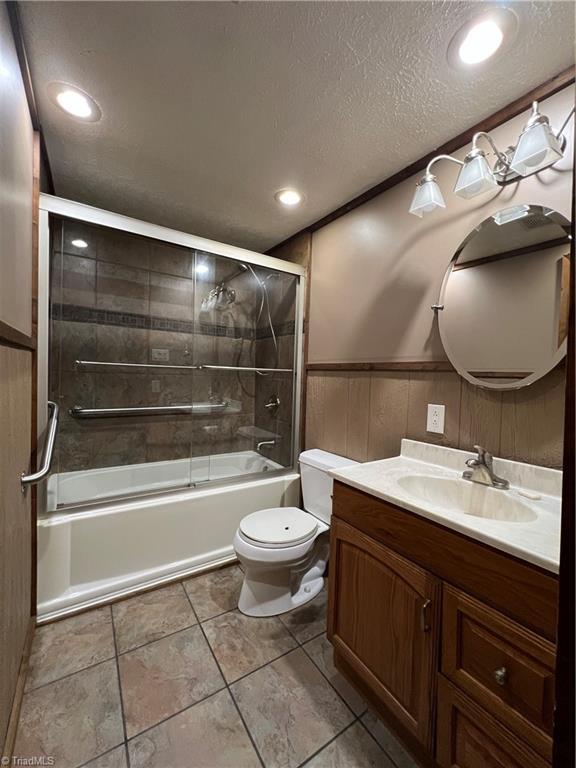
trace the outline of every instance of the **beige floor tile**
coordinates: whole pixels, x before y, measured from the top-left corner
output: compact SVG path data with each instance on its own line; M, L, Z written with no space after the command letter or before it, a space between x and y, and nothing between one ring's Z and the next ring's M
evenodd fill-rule
M114 659L76 673L58 681L29 692L24 696L14 753L20 757L45 756L54 758L56 766L74 768L121 744L124 738L116 664Z
M246 616L238 611L230 611L204 623L203 628L227 681L232 682L292 649L298 645L277 617L259 618Z
M398 768L419 768L419 764L415 761L398 740L377 716L370 710L361 718L364 724L396 766Z
M367 705L361 696L353 687L338 671L334 665L333 660L333 648L331 644L327 639L325 635L322 635L306 643L303 647L322 672L350 707L356 715L360 715L367 710Z
M67 675L114 657L115 653L110 607L105 607L90 611L40 627L36 630L31 654L29 671L26 683L26 691L47 683L54 681Z
M230 610L237 608L240 591L243 579L243 574L240 568L236 565L216 570L191 578L183 583L199 620L203 621Z
M129 748L131 768L260 768L260 762L228 692L221 691L130 741Z
M326 631L327 588L325 587L319 595L308 603L290 612L280 615L280 619L296 639L301 643L303 643Z
M306 764L306 768L395 768L394 764L389 760L375 741L366 731L358 721L326 747Z
M224 686L224 682L199 626L195 626L182 631L119 656L119 665L127 733L128 738L208 696Z
M125 745L122 745L91 761L84 766L84 768L127 768L127 761Z
M118 653L122 653L198 623L181 584L177 583L166 587L148 592L112 605Z
M331 740L353 720L352 714L316 667L301 649L297 649L237 682L230 687L267 768L293 768L299 765Z

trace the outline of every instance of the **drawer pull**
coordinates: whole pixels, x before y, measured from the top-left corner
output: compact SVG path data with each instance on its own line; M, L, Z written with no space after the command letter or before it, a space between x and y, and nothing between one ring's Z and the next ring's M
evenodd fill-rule
M428 609L431 604L431 599L426 599L421 608L421 628L422 632L429 632L431 628L428 622Z
M507 681L507 671L506 667L502 667L494 670L494 678L497 684L501 686L505 685Z

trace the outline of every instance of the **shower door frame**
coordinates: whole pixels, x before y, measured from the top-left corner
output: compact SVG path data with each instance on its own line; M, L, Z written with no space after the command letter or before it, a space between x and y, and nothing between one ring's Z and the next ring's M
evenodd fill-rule
M49 340L50 232L50 214L57 215L89 224L98 225L231 259L236 263L240 261L296 276L298 280L296 290L295 319L294 370L292 441L292 465L285 467L283 471L298 471L298 460L300 444L302 381L304 364L303 355L303 333L307 274L304 267L284 260L165 227L48 194L42 193L39 198L38 311L38 399L38 433L42 434L47 424L47 403L49 395ZM46 510L46 490L43 486L39 498L39 510ZM181 491L181 487L160 492L166 494Z

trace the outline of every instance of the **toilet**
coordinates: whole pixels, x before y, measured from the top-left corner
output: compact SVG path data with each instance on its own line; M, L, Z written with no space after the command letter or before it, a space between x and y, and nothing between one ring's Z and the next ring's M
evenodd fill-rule
M243 517L234 538L234 549L244 571L244 579L237 608L244 614L259 617L276 615L289 611L310 601L321 591L329 550L329 532L332 504L333 481L328 471L353 465L358 462L314 448L301 453L299 459L304 510L296 507L282 507L263 509Z

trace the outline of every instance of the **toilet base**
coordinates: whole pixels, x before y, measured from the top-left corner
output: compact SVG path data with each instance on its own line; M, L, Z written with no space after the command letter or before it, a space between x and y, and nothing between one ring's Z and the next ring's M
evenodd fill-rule
M239 610L246 615L256 617L266 617L285 613L307 603L320 593L324 585L323 575L317 573L317 569L313 568L300 582L298 589L293 593L293 573L288 569L268 571L259 568L252 571L246 570L238 604Z

